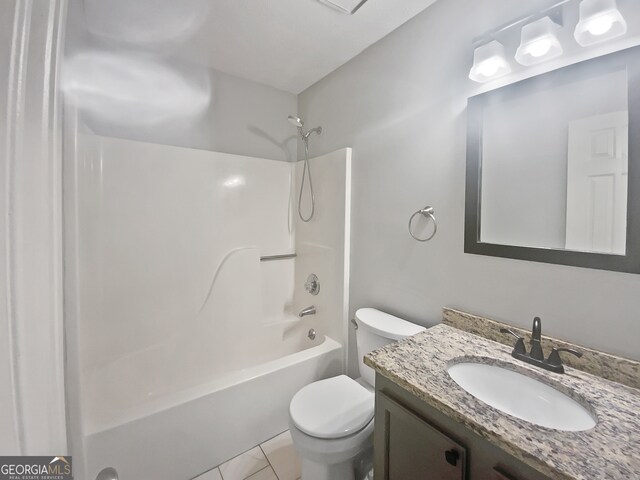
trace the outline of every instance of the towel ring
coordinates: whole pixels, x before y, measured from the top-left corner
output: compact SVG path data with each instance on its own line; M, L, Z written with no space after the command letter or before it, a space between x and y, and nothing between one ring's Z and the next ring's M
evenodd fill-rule
M437 223L434 214L435 213L433 207L427 206L422 209L417 211L410 217L408 225L409 232L412 237L416 240L421 242L425 242L431 240L435 235L437 231ZM430 218L433 222L434 227L432 232L430 236L423 238L416 237L412 231L412 223L414 219L417 215L421 215L428 219Z

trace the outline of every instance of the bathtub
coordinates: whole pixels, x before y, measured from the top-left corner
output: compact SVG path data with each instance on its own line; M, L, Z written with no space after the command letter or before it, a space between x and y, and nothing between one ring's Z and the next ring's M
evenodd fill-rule
M74 463L82 472L75 475L78 480L93 480L104 467L114 467L118 472L120 480L188 480L247 450L287 429L289 401L299 388L314 381L343 373L343 346L327 336L317 338L311 347L285 356L176 390L156 392L146 401L136 398L134 402L126 401L128 396L150 391L148 385L110 397L95 384L89 404L93 406L84 418L83 459ZM118 370L125 365L119 365L114 372L103 372L101 385L110 386L108 374L115 382Z

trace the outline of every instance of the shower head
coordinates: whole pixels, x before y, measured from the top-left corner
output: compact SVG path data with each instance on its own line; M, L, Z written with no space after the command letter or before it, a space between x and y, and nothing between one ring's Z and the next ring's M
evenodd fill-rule
M292 115L288 116L288 121L293 125L299 128L302 128L304 125L304 123L301 118L300 118L296 116L290 116Z
M297 128L300 135L306 141L311 134L312 133L321 134L323 128L317 127L312 129L305 133L303 130L304 122L300 117L290 115L288 117L288 121Z

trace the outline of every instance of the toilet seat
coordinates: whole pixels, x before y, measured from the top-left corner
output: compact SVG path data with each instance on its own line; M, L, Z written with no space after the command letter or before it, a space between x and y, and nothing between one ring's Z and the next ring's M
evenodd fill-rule
M374 394L346 375L340 375L324 380L318 381L304 387L295 394L290 404L290 416L293 423L298 429L310 436L323 439L333 439L345 437L361 430L370 423L374 415Z

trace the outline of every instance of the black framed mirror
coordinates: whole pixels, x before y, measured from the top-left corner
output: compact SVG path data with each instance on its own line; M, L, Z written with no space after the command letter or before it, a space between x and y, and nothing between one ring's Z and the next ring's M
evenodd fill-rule
M468 120L465 213L465 253L477 254L640 274L640 47L634 47L568 66L469 98L467 109Z

